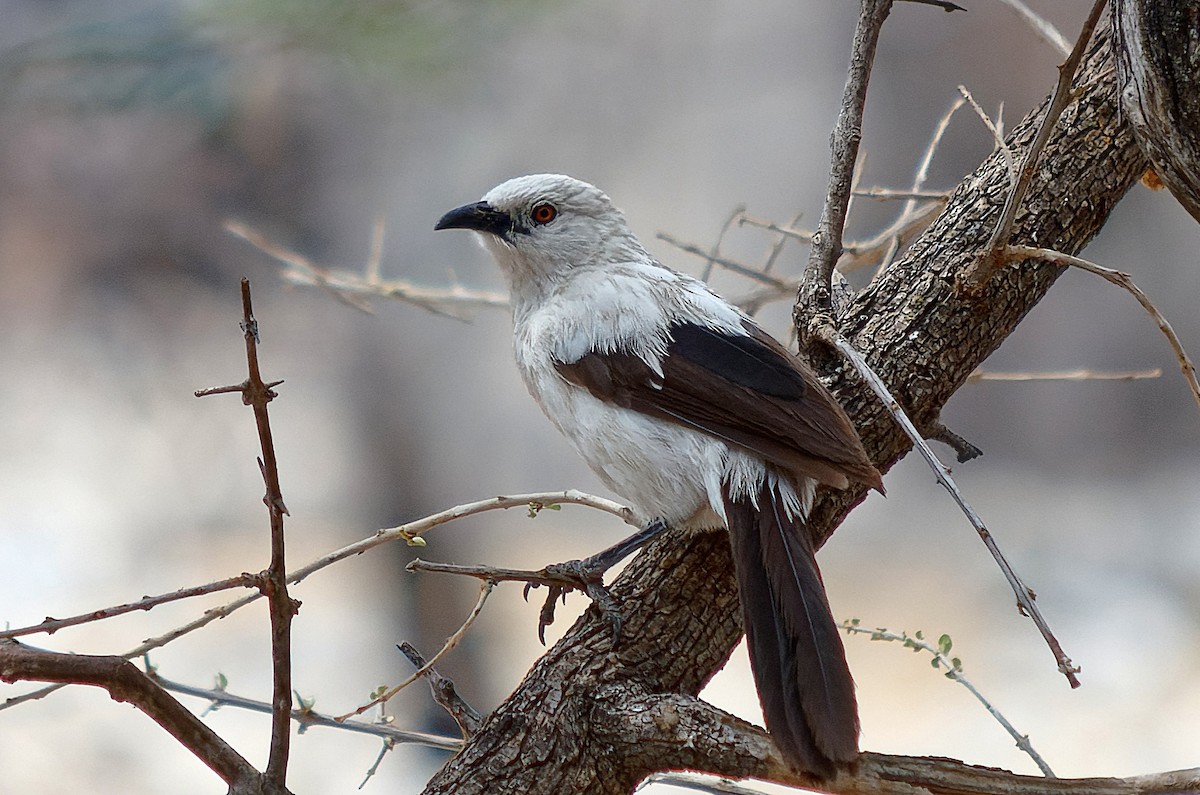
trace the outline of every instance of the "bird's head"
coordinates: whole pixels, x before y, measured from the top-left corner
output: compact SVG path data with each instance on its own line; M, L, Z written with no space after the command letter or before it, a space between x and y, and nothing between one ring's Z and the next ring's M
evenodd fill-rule
M492 189L480 201L451 210L436 223L435 229L467 229L475 231L509 277L514 288L544 287L546 282L565 276L571 269L593 263L627 261L644 255L644 251L630 230L623 215L603 192L588 183L563 175L539 174L515 178Z

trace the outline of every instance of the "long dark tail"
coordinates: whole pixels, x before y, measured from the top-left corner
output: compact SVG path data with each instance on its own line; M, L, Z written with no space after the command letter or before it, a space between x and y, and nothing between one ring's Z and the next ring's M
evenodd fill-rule
M852 762L857 757L858 717L853 683L838 630L831 613L808 532L799 519L790 519L773 487L764 484L757 496L757 508L749 496L732 499L726 491L724 499L751 663L768 730L788 763L798 769L823 778L831 777L839 766Z

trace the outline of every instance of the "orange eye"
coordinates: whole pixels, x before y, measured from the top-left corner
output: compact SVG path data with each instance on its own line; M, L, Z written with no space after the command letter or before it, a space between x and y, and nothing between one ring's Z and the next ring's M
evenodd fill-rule
M535 224L542 225L548 224L555 219L558 213L556 208L551 203L543 202L534 206L531 211L530 218Z

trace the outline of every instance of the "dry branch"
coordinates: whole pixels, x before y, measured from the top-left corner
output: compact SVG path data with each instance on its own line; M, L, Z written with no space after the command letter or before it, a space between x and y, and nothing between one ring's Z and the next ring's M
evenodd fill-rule
M263 778L255 768L217 734L129 661L119 657L67 654L34 649L10 639L0 641L0 682L37 681L98 686L106 689L115 701L131 703L158 724L211 769L238 795L285 795L286 789Z

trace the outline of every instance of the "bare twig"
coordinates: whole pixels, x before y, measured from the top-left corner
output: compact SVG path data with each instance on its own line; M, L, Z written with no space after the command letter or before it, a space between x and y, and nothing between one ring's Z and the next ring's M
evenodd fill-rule
M957 89L962 97L969 105L991 135L996 149L1000 152L1005 161L1010 181L1014 184L1018 177L1011 149L1004 139L1002 128L1002 122L994 122L977 102L969 90L964 85L959 85Z
M1053 25L1030 9L1022 0L1000 0L1006 5L1013 9L1034 31L1037 35L1049 44L1064 58L1071 53L1071 45Z
M1129 292L1155 321L1174 352L1182 373L1196 403L1200 407L1200 384L1197 380L1196 369L1173 328L1149 298L1133 281L1130 274L1100 266L1078 257L1047 249L1027 246L1011 245L1005 249L1010 259L1036 258L1057 264L1081 269L1099 276Z
M1034 602L1035 595L1021 580L1001 552L992 534L958 488L949 471L937 458L883 382L847 340L836 332L830 330L828 342L842 354L865 380L932 469L938 481L951 495L977 532L1001 569L1015 594L1020 611L1032 619L1055 657L1058 669L1067 679L1073 688L1081 685L1076 675L1080 671L1068 657Z
M458 644L477 618L495 586L495 581L485 578L481 584L479 596L475 605L462 624L446 641L442 648L424 665L419 668L407 679L352 711L338 717L339 721L361 714L374 706L387 702L399 692L426 674L435 664ZM409 569L413 571L411 563Z
M1055 380L1075 381L1094 380L1137 380L1161 377L1162 371L1159 367L1145 370L1108 372L1085 369L1062 371L1049 371L1037 373L1025 372L1006 372L977 370L968 377L968 382L989 381L1032 381Z
M1024 154L1017 182L1009 191L998 222L979 259L974 262L963 275L963 283L969 290L978 291L1005 262L1004 248L1010 241L1017 211L1026 197L1042 152L1058 120L1072 98L1071 84L1102 11L1107 4L1106 0L1096 0L1069 56L1059 67L1059 77L1053 94L1034 140Z
M933 441L939 441L954 450L956 454L956 460L961 464L983 455L983 451L944 424L939 418L927 425L923 432L926 438Z
M375 760L368 769L363 779L357 789L362 790L370 780L377 772L387 754L394 748L394 743L390 741L385 740L380 751Z
M1032 745L1028 736L1020 733L999 711L963 674L960 659L948 656L952 645L949 635L940 636L937 647L927 641L919 631L910 636L907 632L896 633L883 628L869 628L861 626L856 620L839 622L839 626L848 632L869 635L871 640L877 640L901 643L907 648L924 650L933 656L933 667L945 669L945 676L966 688L984 707L987 711L1013 738L1017 747L1030 757L1046 777L1054 777L1053 771Z
M248 378L238 387L244 404L253 408L262 455L258 463L267 488L263 500L269 511L271 561L261 586L268 599L271 626L273 683L273 717L269 759L265 778L282 790L285 785L290 743L291 679L291 624L300 604L288 596L283 516L288 513L282 497L277 463L267 405L278 395L271 389L281 381L269 385L262 379L257 354L259 335L258 323L253 313L249 279L242 278L240 287L243 311L242 327L248 366ZM202 390L197 396L233 391L234 387L222 387L214 390Z
M745 210L744 206L740 205L735 207L723 224L710 250L711 257L706 264L701 276L701 279L707 282L711 276L713 267L716 265L714 258L720 254L720 249L725 237L734 224L736 220Z
M397 728L385 723L350 720L340 721L310 709L292 709L291 716L303 732L310 727L325 727L378 737L398 743L410 743L450 751L457 751L462 743L458 738ZM166 690L203 699L215 706L229 707L267 714L272 713L272 704L235 695L224 689L200 688L169 680L156 673L149 676Z
M106 689L114 700L131 703L157 723L219 776L230 788L230 792L287 792L282 786L266 788L262 777L252 765L201 720L173 698L129 661L119 657L67 654L34 649L10 639L0 641L0 681L11 682L26 680L98 686Z
M718 256L714 253L705 250L694 244L682 242L667 233L659 232L656 237L684 252L704 258L710 266L714 264L743 276L767 285L775 289L783 289L787 283L758 269L727 258Z
M900 190L881 187L877 187L852 190L852 196L877 199L882 201L903 200L945 200L949 194L940 191L926 190Z
M826 318L831 310L831 280L833 271L842 253L842 239L854 170L859 147L868 80L881 28L892 6L892 0L861 0L860 12L851 50L850 64L840 112L832 134L830 175L826 200L815 232L809 260L801 285L794 312L796 328L803 338L810 326L809 319Z
M463 699L458 692L452 680L440 674L415 647L405 641L397 646L400 651L417 669L424 669L425 675L429 682L434 701L445 709L459 727L464 739L469 739L477 730L483 719L482 715Z
M445 288L423 287L404 280L382 280L379 276L379 259L381 255L383 234L381 222L377 222L373 232L370 258L365 268L365 275L321 267L301 255L273 242L259 232L237 221L227 220L225 229L282 263L282 277L293 284L320 287L344 302L358 309L370 312L369 297L378 297L405 302L435 313L462 320L464 310L484 308L507 308L509 298L503 293L469 289L456 285Z
M47 618L40 624L0 631L0 639L10 638L39 633L52 634L60 629L106 619L140 610L145 611L166 603L236 588L261 588L261 575L243 574L198 586L180 589L169 593L156 596L147 596L137 601L100 609L63 619Z

